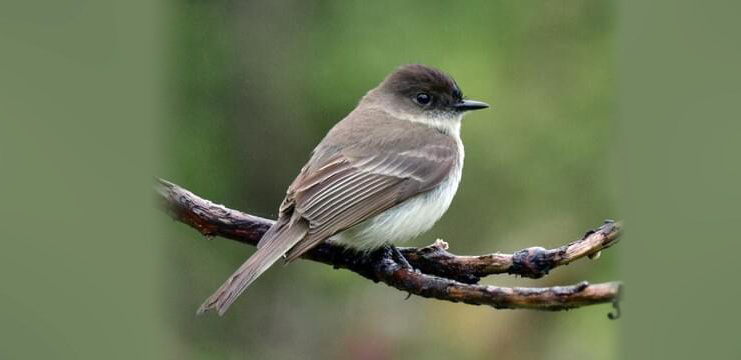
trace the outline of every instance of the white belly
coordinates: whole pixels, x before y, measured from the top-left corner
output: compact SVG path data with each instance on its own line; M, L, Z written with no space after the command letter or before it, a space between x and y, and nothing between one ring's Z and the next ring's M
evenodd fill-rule
M364 222L333 237L331 241L339 243L349 247L365 251L369 251L388 243L397 244L413 238L430 229L443 215L449 207L456 192L461 178L463 161L463 152L462 145L459 145L460 159L458 166L451 173L448 178L434 189L406 201Z

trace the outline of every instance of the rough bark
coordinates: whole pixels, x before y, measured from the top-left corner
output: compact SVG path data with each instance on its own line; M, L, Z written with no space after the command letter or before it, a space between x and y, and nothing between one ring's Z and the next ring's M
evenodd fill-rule
M447 244L441 240L423 248L398 248L413 269L406 267L402 259L398 259L390 248L385 248L365 256L329 242L323 243L306 253L302 258L349 270L376 282L381 282L407 293L429 298L479 305L488 305L498 308L552 310L565 310L593 304L611 303L617 308L622 286L618 281L591 285L585 281L575 285L537 288L525 287L502 287L476 284L483 277L494 274L513 274L531 278L540 278L556 267L567 264L584 257L596 257L603 250L617 243L622 232L621 222L607 221L598 228L589 231L580 239L554 249L531 247L509 254L496 253L477 256L462 256L449 253ZM192 227L207 236L219 236L255 246L274 221L243 213L204 199L177 185L161 179L156 179L156 188L162 208L174 219ZM612 319L619 315L619 308L617 314L609 314Z

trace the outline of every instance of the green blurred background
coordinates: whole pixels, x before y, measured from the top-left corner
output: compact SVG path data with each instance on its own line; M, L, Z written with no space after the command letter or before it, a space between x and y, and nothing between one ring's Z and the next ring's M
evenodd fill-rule
M738 337L738 225L741 190L739 99L741 49L738 1L705 1L537 2L533 1L376 3L332 2L218 2L69 0L64 2L7 0L0 6L0 359L182 359L372 357L422 358L583 359L741 359ZM596 261L582 260L539 280L492 277L486 283L536 286L588 281L624 280L627 288L620 321L607 321L608 305L558 313L506 311L414 298L346 272L303 261L269 271L224 317L194 317L195 309L253 250L222 239L206 240L153 207L151 175L163 176L209 198L258 215L273 216L285 188L326 130L356 104L357 99L397 65L416 61L438 66L454 75L468 95L496 105L467 117L462 131L469 155L457 199L437 227L409 245L426 245L439 236L450 242L454 252L465 254L515 250L532 245L554 246L575 238L607 216L628 220L625 239Z
M263 217L274 217L286 189L323 135L356 105L360 97L400 64L421 63L436 66L453 75L467 96L494 104L491 109L466 116L462 131L467 154L463 179L457 196L445 217L430 231L408 245L424 246L441 237L450 243L452 252L470 254L515 250L534 245L553 247L572 241L607 218L621 216L615 212L612 156L614 111L614 9L609 1L574 1L567 6L554 2L504 2L380 1L180 1L173 7L172 55L169 60L168 82L174 105L171 120L165 124L164 158L169 165L160 175L212 200ZM617 352L616 323L606 319L610 306L596 306L569 312L504 311L412 297L406 302L404 293L363 279L354 274L303 261L269 271L246 292L224 318L193 316L198 305L252 253L253 249L224 239L207 240L185 226L169 222L164 239L163 283L170 351L178 358L247 358L262 359L337 358L373 358L484 359L495 353L501 358L534 359L612 359ZM501 276L484 279L487 284L537 286L616 280L614 252L607 252L599 261L581 261L538 281Z

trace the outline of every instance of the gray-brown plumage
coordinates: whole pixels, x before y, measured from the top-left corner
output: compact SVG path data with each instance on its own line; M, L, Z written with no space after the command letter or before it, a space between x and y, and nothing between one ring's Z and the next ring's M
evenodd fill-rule
M263 237L256 252L200 307L198 314L216 308L221 316L247 286L285 254L287 262L293 261L322 241L334 236L345 245L369 250L385 243L408 239L430 227L446 210L458 185L463 158L463 149L459 134L460 119L464 111L486 107L483 103L463 100L461 92L452 78L437 70L420 65L408 65L397 70L363 98L357 108L335 126L314 150L310 159L290 186L280 207L278 220ZM362 245L352 237L365 239Z

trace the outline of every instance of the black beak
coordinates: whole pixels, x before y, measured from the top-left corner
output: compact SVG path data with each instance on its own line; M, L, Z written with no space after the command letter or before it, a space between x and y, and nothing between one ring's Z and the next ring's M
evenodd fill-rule
M489 107L489 105L483 102L471 100L463 100L463 101L454 105L454 108L460 111L464 111L477 110L484 109Z

